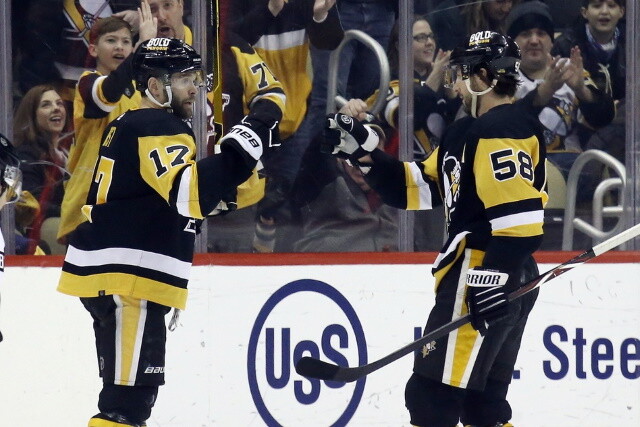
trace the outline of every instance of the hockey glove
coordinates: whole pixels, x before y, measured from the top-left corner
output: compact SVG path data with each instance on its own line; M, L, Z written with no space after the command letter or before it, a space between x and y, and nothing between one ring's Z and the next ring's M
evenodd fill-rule
M508 280L509 274L497 271L479 268L472 268L467 273L467 292L466 301L473 328L484 335L490 326L504 318L508 312L508 299L504 287Z
M277 132L278 121L268 125L253 117L245 116L240 123L232 127L226 135L220 140L221 150L232 148L242 155L249 167L253 169L263 154L263 149L280 146L280 143Z
M345 114L337 113L328 116L324 131L324 142L321 146L321 152L332 154L344 158L354 161L370 153L376 149L379 143L379 136L375 130L368 126L364 125L357 120Z

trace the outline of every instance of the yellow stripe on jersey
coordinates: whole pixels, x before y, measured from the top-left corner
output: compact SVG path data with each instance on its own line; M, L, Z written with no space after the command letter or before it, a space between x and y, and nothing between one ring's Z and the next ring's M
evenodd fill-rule
M540 160L538 156L539 141L535 136L524 139L508 139L504 138L488 139L479 139L474 162L474 172L476 180L476 185L479 197L487 208L510 202L541 197L541 191L533 187L534 171Z
M447 349L445 359L442 382L457 387L466 387L470 377L483 340L483 337L469 324L467 324L449 334L447 341ZM464 249L464 258L462 262L461 270L457 287L456 298L454 303L453 316L458 317L468 313L467 307L465 302L466 296L466 271L470 268L476 267L481 265L485 254L483 251L468 249Z
M153 301L159 304L184 310L186 306L187 296L187 289L177 287L169 284L138 276L134 274L120 273L105 273L89 275L76 275L62 270L60 281L57 290L62 293L73 296L82 297L95 297L101 294L106 295L127 295L134 298L147 299L149 295L153 295Z
M162 197L169 203L170 193L174 186L178 184L178 210L184 216L196 218L204 218L200 210L198 188L197 171L194 160L196 147L193 138L187 134L178 134L176 135L167 135L151 136L138 138L138 153L140 161L140 172L143 179L148 184ZM176 179L181 172L180 181L176 183Z
M115 315L116 319L115 338L115 345L116 349L115 360L114 384L131 386L135 384L137 375L137 369L139 362L145 323L146 321L146 312L147 301L135 298L117 295L114 295L114 300L117 306Z

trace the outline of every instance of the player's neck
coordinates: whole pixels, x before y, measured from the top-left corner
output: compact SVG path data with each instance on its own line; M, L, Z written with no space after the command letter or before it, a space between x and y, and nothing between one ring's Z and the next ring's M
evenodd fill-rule
M161 109L165 108L151 101L147 96L143 96L141 101L140 104L140 109L149 108L157 109Z
M484 95L483 94L478 110L477 117L481 117L485 113L497 106L512 103L512 98L507 96L497 95L492 91Z

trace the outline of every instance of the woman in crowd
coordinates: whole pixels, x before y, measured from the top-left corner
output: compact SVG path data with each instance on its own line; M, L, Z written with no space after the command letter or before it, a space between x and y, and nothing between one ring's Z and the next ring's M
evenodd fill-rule
M44 221L49 218L59 218L63 191L63 183L67 154L64 141L67 124L67 113L59 93L50 85L38 85L30 89L21 100L14 116L14 140L17 146L16 153L22 161L23 181L23 190L27 192L37 200L39 204L39 211L31 221L17 225L30 240L26 248L19 248L21 253L33 254L41 239L41 228Z

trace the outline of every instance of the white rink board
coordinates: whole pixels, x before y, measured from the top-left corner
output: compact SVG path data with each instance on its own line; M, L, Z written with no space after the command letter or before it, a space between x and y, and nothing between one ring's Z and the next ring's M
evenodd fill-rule
M281 425L286 426L409 426L403 395L412 362L410 355L370 375L365 381L334 388L299 377L293 369L294 352L322 349L322 333L329 337L321 354L347 360L350 365L358 364L358 354L366 350L369 363L414 340L414 329L422 327L433 301L433 284L428 265L342 265L250 267L194 266L188 308L180 317L181 326L168 336L167 377L148 425L152 427L247 426ZM528 325L517 366L520 378L513 381L510 395L516 427L599 427L617 425L640 425L640 284L640 266L633 264L589 264L579 267L544 286ZM95 359L91 320L77 299L55 293L59 268L8 267L1 287L0 328L6 340L0 344L0 426L84 427L88 418L97 412L96 401L100 387ZM367 342L358 349L358 338ZM543 272L553 265L540 265Z

